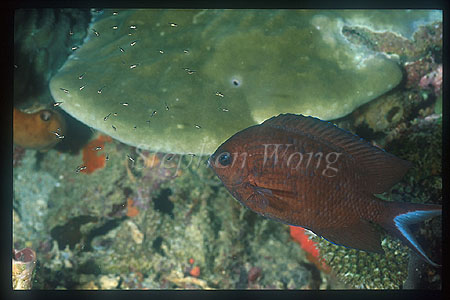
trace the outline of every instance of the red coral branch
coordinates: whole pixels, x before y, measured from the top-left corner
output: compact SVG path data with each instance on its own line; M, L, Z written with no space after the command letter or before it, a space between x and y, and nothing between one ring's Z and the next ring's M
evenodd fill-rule
M317 243L310 239L308 235L305 233L305 229L301 227L290 226L290 234L292 238L296 241L307 254L308 260L315 264L319 269L329 274L330 270L329 266L324 263L320 257L319 251L317 247Z

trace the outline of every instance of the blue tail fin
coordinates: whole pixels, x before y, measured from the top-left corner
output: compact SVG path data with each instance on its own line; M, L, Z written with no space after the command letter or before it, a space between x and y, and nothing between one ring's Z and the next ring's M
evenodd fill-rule
M379 223L383 227L391 234L400 239L406 244L423 259L430 264L436 267L441 267L432 261L425 253L408 227L410 225L422 222L433 217L441 215L442 209L440 205L413 204L409 203L390 202L386 204L387 209L382 219Z

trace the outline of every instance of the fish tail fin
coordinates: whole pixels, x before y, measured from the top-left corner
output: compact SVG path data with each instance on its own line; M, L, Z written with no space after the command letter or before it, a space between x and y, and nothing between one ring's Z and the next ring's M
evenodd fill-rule
M441 205L422 204L395 202L385 202L386 208L377 223L380 225L392 235L400 239L405 243L418 255L428 263L436 267L440 267L441 266L430 260L408 227L410 225L418 223L442 214L442 209Z

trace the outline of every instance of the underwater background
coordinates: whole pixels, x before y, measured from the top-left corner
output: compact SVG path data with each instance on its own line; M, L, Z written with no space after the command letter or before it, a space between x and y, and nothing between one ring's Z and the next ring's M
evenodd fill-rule
M14 38L13 262L13 288L22 289L442 289L441 270L425 263L398 240L386 235L381 242L386 255L375 254L334 245L308 231L263 218L241 205L228 192L206 163L208 157L219 145L236 132L280 113L292 113L316 116L352 132L414 165L399 183L378 197L388 201L442 204L442 12L436 10L177 10L20 9L15 11ZM412 226L415 235L432 261L442 262L442 232L441 217Z

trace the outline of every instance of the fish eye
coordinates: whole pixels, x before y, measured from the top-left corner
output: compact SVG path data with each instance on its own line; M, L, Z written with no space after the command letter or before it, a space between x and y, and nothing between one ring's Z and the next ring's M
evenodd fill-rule
M222 152L218 158L218 162L223 166L226 166L230 164L232 162L232 158L230 153L228 152Z
M40 113L40 117L42 121L49 121L51 117L51 112L49 111L43 111Z

